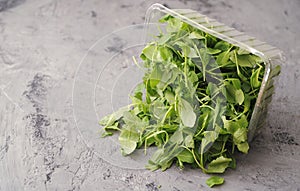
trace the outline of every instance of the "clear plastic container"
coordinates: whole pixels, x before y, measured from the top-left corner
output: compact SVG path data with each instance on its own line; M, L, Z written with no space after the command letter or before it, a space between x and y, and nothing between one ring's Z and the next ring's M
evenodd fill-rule
M264 125L267 113L268 106L271 101L274 90L273 84L275 75L276 77L280 71L276 66L282 64L282 52L276 48L236 30L236 29L227 26L217 21L190 9L170 9L160 4L153 4L148 10L146 16L146 25L155 24L160 25L154 31L152 26L151 29L146 26L145 35L145 42L151 42L154 36L158 34L164 28L162 23L158 20L163 16L167 14L172 16L204 32L214 36L233 45L260 57L265 64L265 71L262 83L260 89L251 118L248 128L248 141L252 141L255 135L258 133L260 128Z
M171 10L159 4L154 4L148 10L145 24L134 25L117 30L97 40L89 49L77 68L73 83L72 96L73 115L75 120L75 124L84 142L98 157L111 164L122 168L135 169L144 169L147 162L154 152L156 147L148 148L146 157L143 148L138 149L133 153L125 158L121 154L118 136L113 136L104 138L100 138L100 130L99 121L105 116L115 112L120 108L129 105L131 102L128 95L132 95L132 90L141 82L144 74L133 61L133 55L137 60L137 62L142 63L142 61L139 57L147 42L152 42L156 35L160 33L158 25L164 30L163 24L158 22L161 17L166 14L170 14L203 31L244 49L260 57L265 61L266 65L265 75L251 120L249 126L249 139L250 141L261 126L262 128L267 112L267 108L274 90L273 85L273 76L276 76L277 72L274 68L281 62L281 52L277 49L224 25L194 11L185 9ZM180 176L177 173L174 177ZM199 177L198 172L195 176Z

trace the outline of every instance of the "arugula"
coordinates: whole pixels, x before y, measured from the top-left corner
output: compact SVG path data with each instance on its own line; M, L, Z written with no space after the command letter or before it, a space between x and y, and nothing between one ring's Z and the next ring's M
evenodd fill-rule
M100 123L103 127L103 136L110 136L116 131L120 132L119 138L122 154L129 155L138 148L144 147L145 153L149 146L155 145L157 150L150 159L146 168L153 170L161 169L165 170L175 163L182 169L186 163L198 167L205 173L224 173L227 168L235 168L235 160L233 156L235 149L243 153L248 153L249 147L247 140L248 126L265 72L265 65L259 57L197 29L167 14L159 21L166 24L166 33L159 34L156 39L145 47L140 56L143 61L142 67L144 72L143 82L138 85L131 96L132 104L102 119ZM206 181L210 187L224 183L223 178L213 176Z
M207 178L206 184L210 187L214 187L212 186L223 184L224 182L224 178L216 176L214 176L210 177L208 180Z

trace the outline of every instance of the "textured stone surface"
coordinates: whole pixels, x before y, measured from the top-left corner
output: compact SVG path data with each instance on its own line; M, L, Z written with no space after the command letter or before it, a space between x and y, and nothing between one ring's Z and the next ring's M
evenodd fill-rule
M75 124L72 107L72 84L80 61L94 42L114 30L127 26L143 22L146 9L153 1L147 1L69 0L0 0L0 190L144 190L148 191L165 190L210 190L204 183L207 177L198 170L187 168L181 172L176 166L164 172L151 172L146 170L122 168L98 157L91 148L87 148ZM286 60L282 67L282 73L276 83L277 87L271 106L267 122L261 134L253 141L249 155L238 155L238 166L236 170L229 170L224 176L227 182L218 190L300 190L300 87L298 83L300 76L300 44L298 38L300 27L300 4L299 0L283 1L278 0L250 1L213 1L174 0L160 2L171 8L191 8L207 15L278 47L285 52ZM107 51L118 51L123 45L116 42L115 46L108 47Z

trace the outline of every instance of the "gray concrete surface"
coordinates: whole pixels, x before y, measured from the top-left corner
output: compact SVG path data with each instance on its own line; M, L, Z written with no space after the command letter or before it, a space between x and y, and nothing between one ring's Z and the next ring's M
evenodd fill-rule
M114 165L95 154L94 149L86 146L73 118L72 89L77 67L88 50L98 39L115 30L126 26L143 22L146 8L155 1L77 0L0 0L0 187L0 191L17 190L143 190L149 191L166 190L210 190L205 184L207 176L198 170L187 168L183 170L174 167L164 172L159 171L153 172L142 169L124 168L120 165ZM222 186L211 190L283 190L300 191L300 87L298 82L300 78L300 42L298 37L300 29L300 0L285 1L281 0L245 1L233 0L229 1L179 0L161 1L171 8L192 8L280 48L285 52L286 60L282 66L282 72L276 84L277 88L271 105L267 123L262 132L251 145L251 149L248 155L238 155L237 169L228 171L223 175L227 182Z

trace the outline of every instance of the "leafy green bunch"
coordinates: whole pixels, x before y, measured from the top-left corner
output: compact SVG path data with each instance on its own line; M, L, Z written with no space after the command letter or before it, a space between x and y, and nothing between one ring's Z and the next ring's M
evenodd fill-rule
M171 16L166 14L160 21L166 25L166 32L161 32L154 41L148 44L143 50L140 57L143 61L142 65L144 72L143 82L138 85L131 96L132 104L119 110L112 114L103 118L100 123L104 131L103 136L112 135L114 131L119 131L119 141L123 155L129 155L137 149L144 147L145 151L150 146L158 147L146 167L151 170L161 169L165 170L175 163L181 168L186 164L199 168L205 173L223 173L227 167L235 168L236 164L233 155L235 149L243 153L247 153L249 149L247 138L248 127L264 74L264 63L259 57L217 38ZM224 183L223 179L219 177L213 177L207 181L209 186Z

